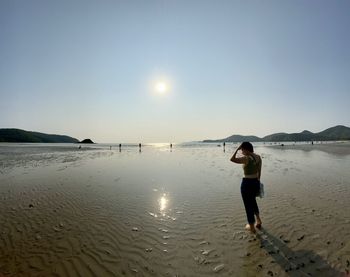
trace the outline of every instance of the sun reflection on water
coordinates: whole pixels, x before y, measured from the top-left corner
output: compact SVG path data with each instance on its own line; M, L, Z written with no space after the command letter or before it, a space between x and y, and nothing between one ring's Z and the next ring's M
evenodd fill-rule
M168 199L166 194L164 193L160 198L158 201L159 205L159 209L163 216L165 216L165 211L167 207L169 199L168 201Z

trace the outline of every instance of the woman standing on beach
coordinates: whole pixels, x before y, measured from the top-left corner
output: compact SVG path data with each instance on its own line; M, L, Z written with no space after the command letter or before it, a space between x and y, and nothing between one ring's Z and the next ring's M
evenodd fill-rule
M253 147L250 142L243 142L236 150L231 158L232 162L240 164L243 164L244 177L241 184L241 193L243 200L247 216L248 223L246 227L249 230L253 233L255 233L257 228L261 228L262 222L259 215L259 211L256 200L256 197L259 193L260 189L260 185L261 169L262 161L260 156L254 153ZM244 157L236 157L237 153L240 149ZM255 223L255 216L256 218L256 226Z

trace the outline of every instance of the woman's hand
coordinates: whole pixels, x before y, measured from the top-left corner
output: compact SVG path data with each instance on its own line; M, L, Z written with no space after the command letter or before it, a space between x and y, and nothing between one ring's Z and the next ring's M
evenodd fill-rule
M244 164L248 163L247 162L247 158L245 157L237 158L236 156L238 151L241 150L241 146L243 145L240 145L236 150L230 160L231 161L235 163Z

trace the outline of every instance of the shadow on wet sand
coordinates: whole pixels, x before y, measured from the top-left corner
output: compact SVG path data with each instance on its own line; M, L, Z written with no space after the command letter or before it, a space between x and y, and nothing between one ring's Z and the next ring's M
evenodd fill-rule
M323 258L314 252L310 250L301 250L295 251L291 249L287 246L288 241L286 242L274 236L265 229L263 228L257 236L258 241L260 241L260 248L263 248L285 272L289 276L350 276L348 273L341 272L336 269L331 267ZM273 276L273 273L270 274Z

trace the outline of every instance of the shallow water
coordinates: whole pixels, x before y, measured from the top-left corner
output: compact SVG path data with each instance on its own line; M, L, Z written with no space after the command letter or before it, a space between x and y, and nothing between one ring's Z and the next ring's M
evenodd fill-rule
M316 276L340 276L349 269L350 251L350 204L348 200L350 196L350 155L338 155L331 152L295 150L258 146L255 151L263 157L262 181L265 185L266 198L258 199L264 225L264 230L254 237L243 230L246 222L244 209L240 194L241 166L229 162L235 145L226 145L226 151L216 145L174 145L172 150L166 145L146 145L140 153L136 146L124 147L120 153L117 147L95 147L78 150L76 145L20 145L12 144L0 146L0 171L0 218L2 228L0 240L0 273L10 276L199 276L219 275L224 276L305 276L309 273Z

